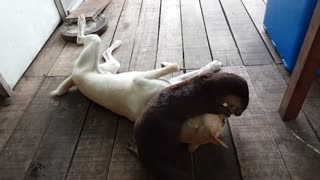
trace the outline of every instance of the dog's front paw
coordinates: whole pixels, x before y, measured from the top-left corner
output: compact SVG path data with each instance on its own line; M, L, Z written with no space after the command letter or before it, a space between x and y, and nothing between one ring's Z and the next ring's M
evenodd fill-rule
M178 72L180 69L179 65L177 63L173 63L169 66L167 66L171 68L170 69L174 72Z
M161 62L161 67L164 68L165 67L170 68L170 71L177 72L181 69L180 68L178 64L176 63L165 62Z
M161 67L163 67L161 68L166 67L170 65L174 64L175 63L165 62L161 62Z
M55 90L49 93L50 98L51 97L58 96L60 96L59 91L57 90Z
M215 60L211 62L206 65L203 70L205 71L203 72L215 72L219 70L220 70L223 65L223 63L217 60Z
M210 64L212 65L210 66L213 66L221 68L223 65L223 63L222 62L217 60L213 60Z
M122 41L120 40L116 40L115 42L114 40L113 46L114 44L115 48L119 47L121 45Z

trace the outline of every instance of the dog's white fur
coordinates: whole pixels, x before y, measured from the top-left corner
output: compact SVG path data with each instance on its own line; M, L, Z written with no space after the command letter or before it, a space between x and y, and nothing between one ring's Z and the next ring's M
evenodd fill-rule
M112 111L125 117L134 122L139 118L150 98L162 89L169 86L183 81L205 72L214 72L220 69L222 63L218 61L213 61L200 69L168 80L158 79L164 76L179 71L179 66L174 63L162 63L163 68L148 71L140 72L135 71L116 74L120 68L120 64L112 55L113 50L120 46L121 41L117 40L102 54L106 62L102 62L100 52L101 40L99 36L94 34L89 35L85 35L84 31L86 23L84 16L80 16L78 20L79 31L78 29L77 43L86 45L84 49L74 64L72 73L67 79L63 81L55 91L51 92L51 96L60 96L67 92L72 86L76 85L81 92L87 97L93 101ZM183 125L181 136L181 141L189 144L189 150L193 151L201 144L212 143L225 145L217 138L223 127L223 122L225 117L221 115L206 114L189 120Z

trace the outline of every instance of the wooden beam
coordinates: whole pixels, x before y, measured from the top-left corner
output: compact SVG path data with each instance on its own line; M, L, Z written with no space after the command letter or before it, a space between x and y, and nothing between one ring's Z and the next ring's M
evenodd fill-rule
M0 74L0 96L9 97L10 97L12 93L12 89L11 88L7 83L3 77L1 73Z
M284 95L279 109L279 112L283 120L291 120L296 118L301 108L312 82L316 76L316 72L320 64L320 10L320 3L319 0L316 7L307 32L299 55L295 67Z
M55 3L60 16L63 21L66 16L67 16L65 11L61 2L61 0L54 0Z

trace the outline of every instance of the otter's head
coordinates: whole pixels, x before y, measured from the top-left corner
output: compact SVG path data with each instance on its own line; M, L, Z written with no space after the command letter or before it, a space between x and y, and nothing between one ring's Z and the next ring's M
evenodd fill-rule
M248 85L245 79L237 75L230 73L207 73L199 76L203 77L201 84L203 84L205 89L205 93L208 98L207 100L211 102L211 108L214 109L213 113L219 114L223 114L227 117L230 117L230 115L240 116L247 107L249 102L249 92Z
M221 107L222 110L224 115L227 117L230 117L232 114L236 116L241 116L241 115L245 110L247 107L249 98L243 98L238 96L230 95L225 95L220 102L222 106Z

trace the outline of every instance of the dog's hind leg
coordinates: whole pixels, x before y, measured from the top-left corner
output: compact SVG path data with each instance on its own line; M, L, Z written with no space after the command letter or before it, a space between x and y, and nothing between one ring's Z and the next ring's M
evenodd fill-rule
M174 63L171 64L162 68L157 69L153 70L146 71L140 75L138 76L140 77L148 79L157 79L166 75L177 72L179 71L179 67L178 64Z
M100 69L104 72L109 72L113 74L116 74L120 68L120 64L112 55L113 50L117 48L121 45L121 41L120 40L116 40L106 51L102 54L104 59L105 59L105 62L99 65Z
M121 45L121 40L115 40L117 41L113 42L111 46L103 53L103 57L105 60L106 61L111 60L111 61L113 60L118 61L112 56L112 52L116 49Z
M172 84L176 84L188 79L189 79L195 76L199 75L203 73L212 72L214 72L219 71L223 64L219 61L215 60L209 63L205 66L200 69L184 74L177 77L176 77L169 79L169 82Z
M165 67L153 70L147 71L144 72L134 78L133 81L136 88L140 89L144 87L150 87L148 88L163 86L164 84L162 83L166 82L164 83L168 85L170 85L170 82L166 80L159 81L159 78L166 75L179 71L179 66L176 64L170 64L170 65Z
M58 87L58 88L50 93L50 96L60 96L66 93L66 91L67 93L69 89L75 85L70 75L69 77L62 82Z

